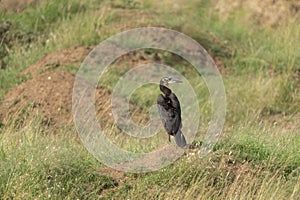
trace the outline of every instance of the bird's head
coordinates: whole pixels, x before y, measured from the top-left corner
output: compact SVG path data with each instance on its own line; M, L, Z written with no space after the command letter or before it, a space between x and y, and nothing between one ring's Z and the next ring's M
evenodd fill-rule
M182 83L182 81L178 79L174 78L170 76L166 77L164 77L160 80L160 84L166 86L168 86L168 84L173 83Z

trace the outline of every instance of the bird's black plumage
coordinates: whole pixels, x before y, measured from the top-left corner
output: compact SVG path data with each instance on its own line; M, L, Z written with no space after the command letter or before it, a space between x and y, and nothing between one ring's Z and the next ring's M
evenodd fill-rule
M182 82L171 77L165 77L160 80L160 90L161 90L163 94L160 94L157 99L158 110L164 127L166 130L169 136L169 143L170 141L170 135L173 135L175 139L176 144L181 147L187 146L186 145L186 141L184 136L182 133L181 129L182 125L181 118L181 110L180 103L177 97L172 91L171 89L167 87L169 83L178 82Z

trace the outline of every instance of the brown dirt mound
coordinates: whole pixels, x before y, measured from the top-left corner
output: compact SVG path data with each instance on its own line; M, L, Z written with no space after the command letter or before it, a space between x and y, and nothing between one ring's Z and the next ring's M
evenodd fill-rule
M39 61L25 70L21 75L28 75L33 78L17 86L4 95L2 103L0 101L1 109L1 119L6 125L11 119L22 118L23 124L27 123L25 118L31 119L34 116L42 116L45 123L49 126L57 127L67 125L72 122L72 93L75 76L68 72L57 70L53 70L53 63L57 69L58 67L70 64L80 64L93 48L94 47L88 47L76 46L46 55ZM109 116L108 112L110 111L104 108L107 104L105 101L109 98L110 93L106 90L102 88L98 88L96 92L97 101L98 115L100 117Z
M87 47L83 46L75 46L46 55L39 61L33 65L27 68L22 74L23 75L27 76L29 75L34 76L38 74L42 73L48 70L58 67L62 65L76 64L80 64L84 59L90 52L94 47L92 46Z
M3 122L8 123L10 119L14 119L23 115L27 116L28 119L35 115L43 117L43 121L49 126L58 127L72 124L72 95L75 76L68 72L60 71L49 71L36 76L32 79L25 82L17 86L17 87L5 94L2 104ZM96 104L98 117L101 117L107 120L111 115L111 110L106 108L110 95L108 91L102 88L97 88L96 93Z
M10 119L15 119L22 118L24 124L26 120L23 118L29 118L35 115L43 116L43 121L48 125L53 125L57 126L62 125L66 125L70 123L72 119L71 111L72 101L72 91L74 80L74 76L68 72L58 71L52 71L53 67L57 67L64 65L77 63L79 64L86 57L93 47L88 47L76 46L46 55L39 61L25 70L21 75L32 76L32 79L24 82L8 92L4 97L1 103L1 117L4 123L8 123Z
M74 76L67 72L51 71L53 72L47 72L38 76L19 85L15 88L9 91L4 97L3 103L4 123L13 116L16 117L22 113L27 112L31 114L36 114L44 116L48 124L56 124L69 123L71 120L71 113L72 91L74 79Z

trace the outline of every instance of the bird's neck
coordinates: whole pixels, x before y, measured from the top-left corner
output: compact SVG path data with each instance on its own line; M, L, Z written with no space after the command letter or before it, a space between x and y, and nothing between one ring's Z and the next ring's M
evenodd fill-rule
M160 90L167 96L168 96L172 93L171 89L170 89L167 87L161 84L160 85Z

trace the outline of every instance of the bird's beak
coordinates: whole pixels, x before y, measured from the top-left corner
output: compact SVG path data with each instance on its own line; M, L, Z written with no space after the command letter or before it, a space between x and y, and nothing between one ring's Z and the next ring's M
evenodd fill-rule
M181 83L184 82L180 80L175 78L171 78L168 82L169 83Z

